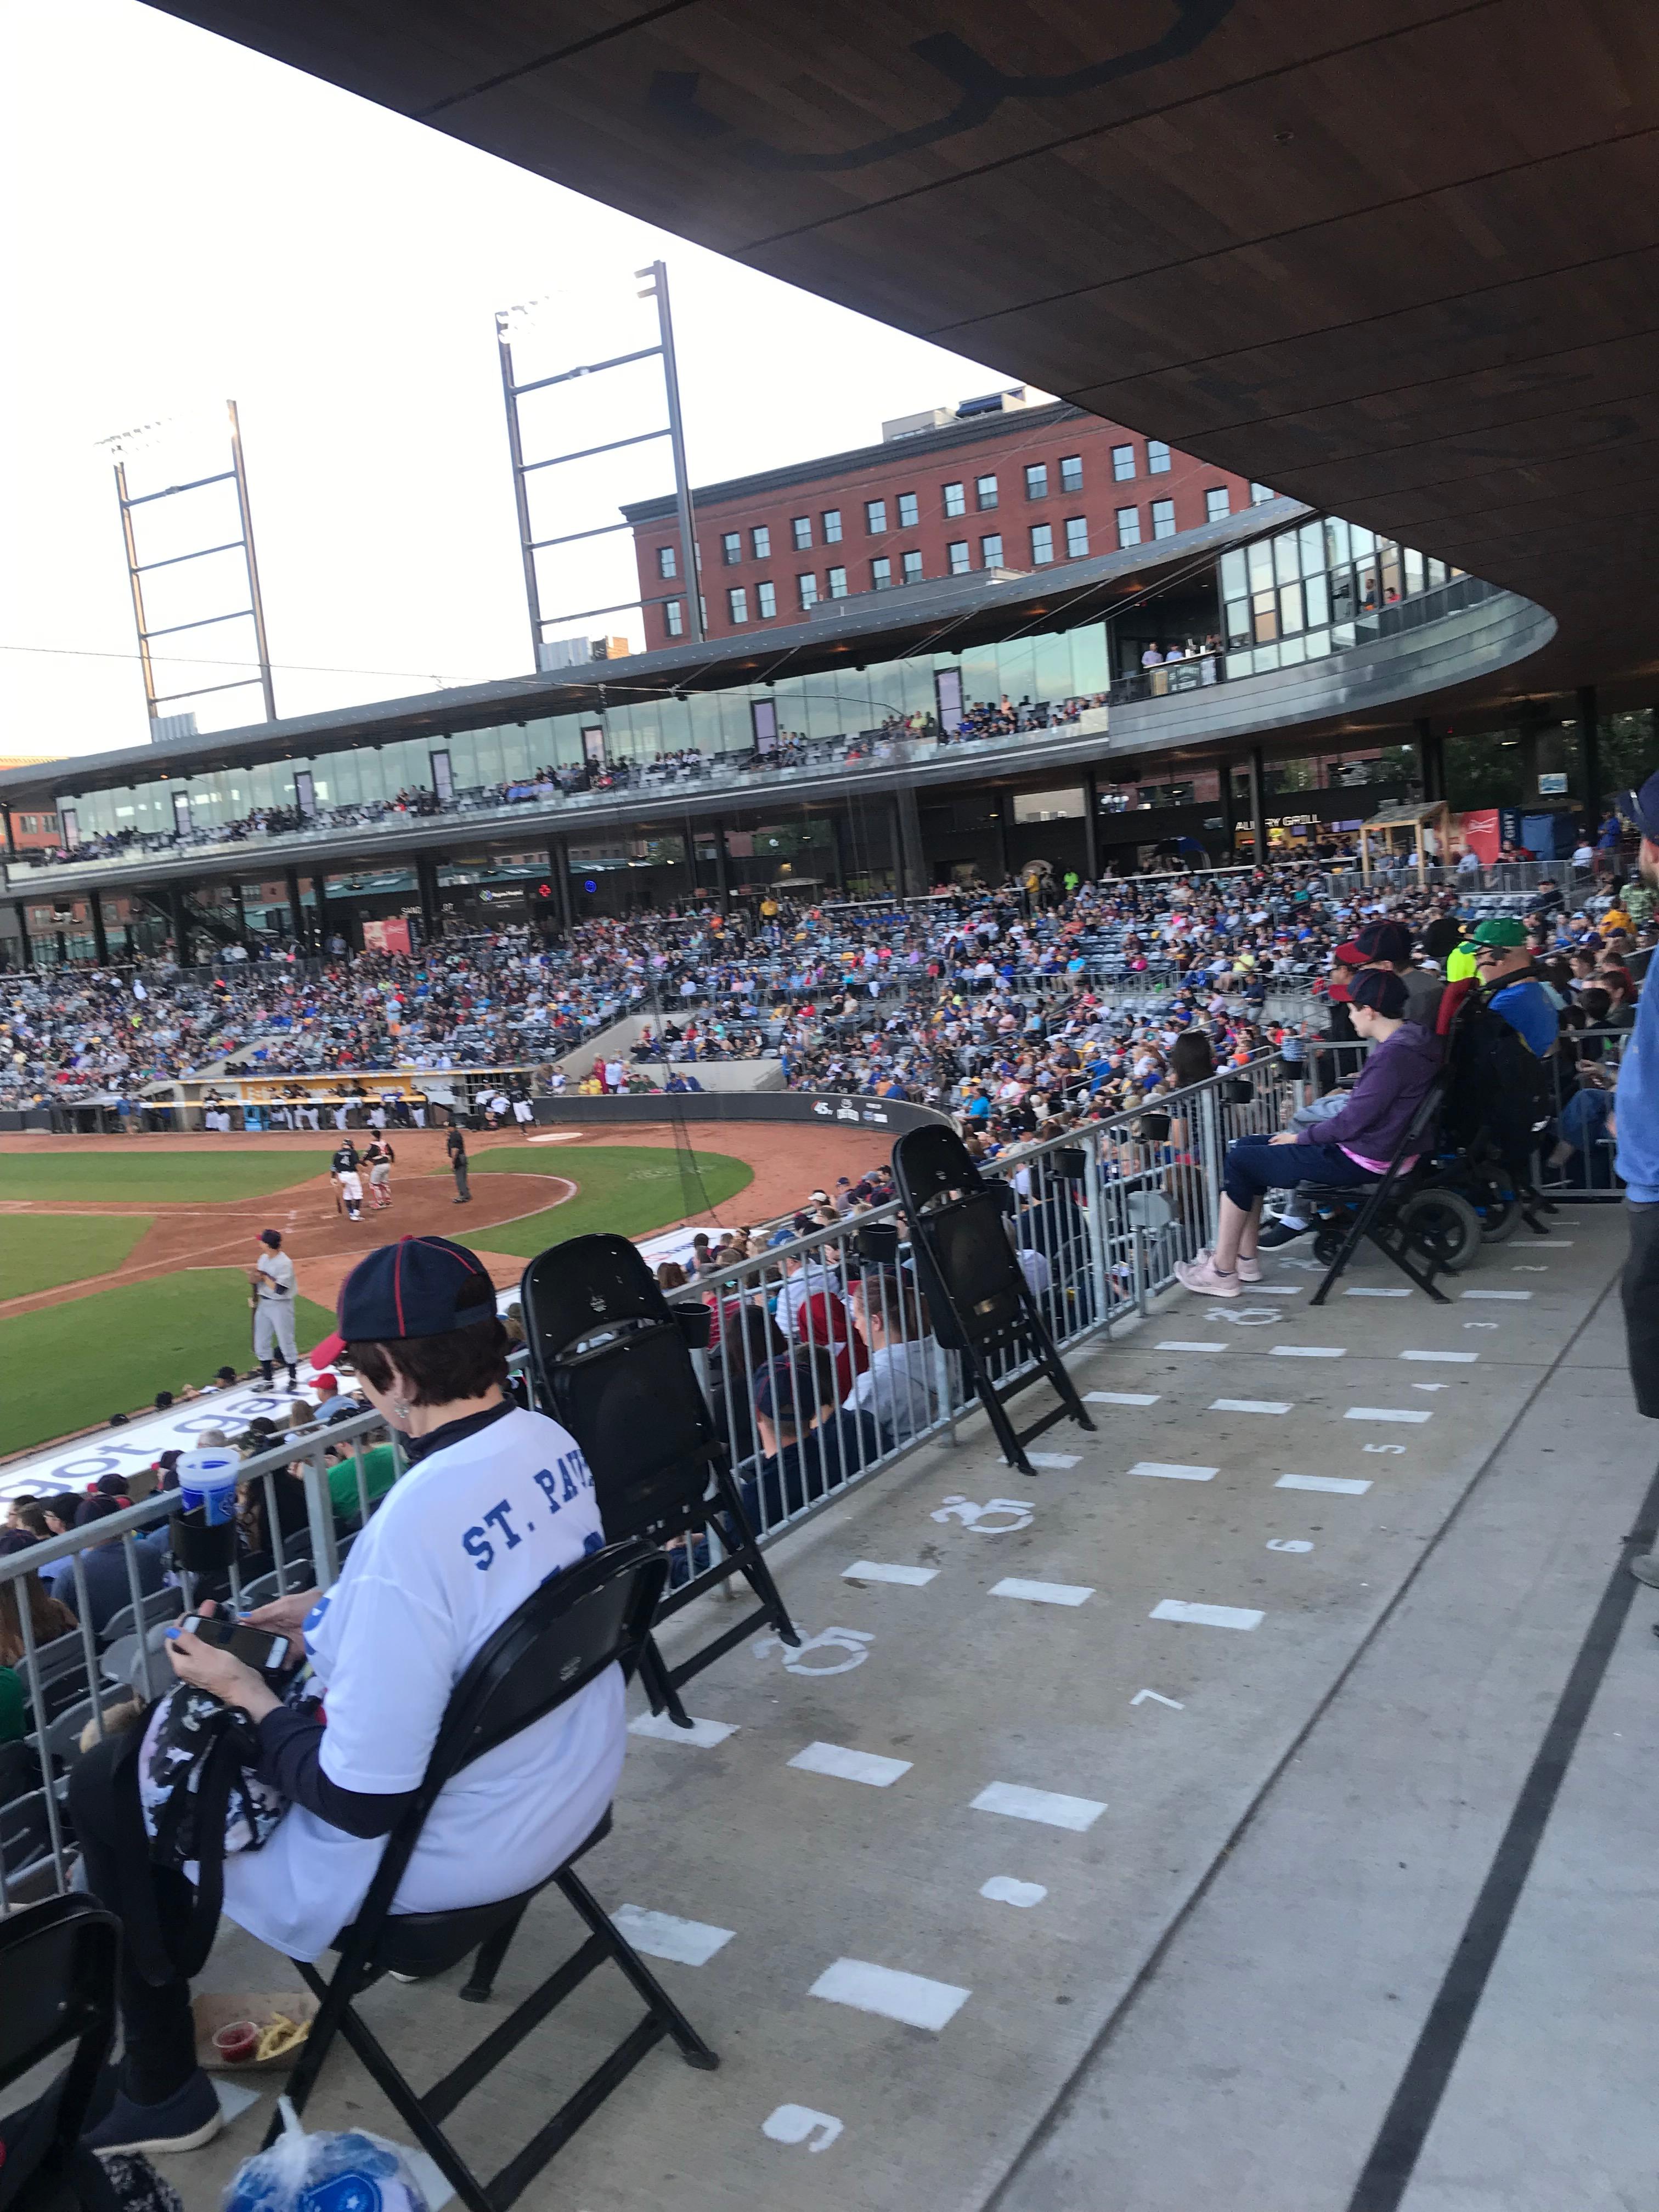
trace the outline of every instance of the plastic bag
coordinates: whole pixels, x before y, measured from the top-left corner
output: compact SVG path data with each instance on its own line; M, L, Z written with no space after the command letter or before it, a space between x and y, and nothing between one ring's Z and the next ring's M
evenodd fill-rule
M398 2146L363 2131L306 2133L288 2098L278 2100L284 2132L270 2148L246 2160L228 2185L223 2212L427 2212L426 2198Z

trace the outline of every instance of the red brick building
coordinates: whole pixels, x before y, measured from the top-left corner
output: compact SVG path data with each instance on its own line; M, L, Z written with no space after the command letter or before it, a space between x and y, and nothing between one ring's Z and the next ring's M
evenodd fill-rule
M885 424L883 442L693 490L707 636L718 638L801 621L823 602L991 568L1022 572L1179 534L1269 496L1267 489L1064 402L1028 406L1017 391ZM634 531L648 650L691 635L683 599L663 598L684 580L675 505L669 497L624 507Z

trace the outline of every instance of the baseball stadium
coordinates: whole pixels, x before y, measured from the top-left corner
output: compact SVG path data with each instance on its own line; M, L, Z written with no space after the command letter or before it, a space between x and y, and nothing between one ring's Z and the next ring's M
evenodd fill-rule
M1635 0L902 1L502 1L7 0L9 449L0 883L0 2212L1590 2212L1656 2206L1651 1776L1659 1747L1659 615L1653 280L1659 231L1659 21Z

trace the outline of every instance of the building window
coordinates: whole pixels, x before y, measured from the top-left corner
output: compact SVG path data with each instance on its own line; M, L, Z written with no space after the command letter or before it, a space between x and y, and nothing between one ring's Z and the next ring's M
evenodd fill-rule
M1003 539L1000 533L982 537L980 542L981 567L988 569L1001 567L1003 562Z
M735 625L746 623L748 619L747 594L744 587L729 587L727 595L730 621Z
M831 567L827 573L829 593L831 599L842 599L848 596L847 572L843 567Z
M823 511L822 519L823 540L827 544L840 543L842 537L842 513L838 508Z
M666 635L672 639L684 635L684 608L682 600L672 599L665 602L664 610Z
M1152 501L1152 535L1155 540L1172 537L1176 533L1174 501L1167 499Z
M1212 487L1206 489L1205 494L1206 521L1213 522L1226 519L1231 512L1230 495L1226 487Z
M1134 447L1130 444L1115 446L1112 449L1113 474L1115 481L1127 481L1134 479L1136 473Z
M884 556L872 560L871 566L872 571L872 588L878 592L890 587L892 580L890 559Z
M962 481L945 483L942 488L944 513L946 517L959 517L965 513L965 485Z
M1046 464L1032 464L1025 465L1024 473L1025 490L1027 498L1031 500L1045 498L1048 495L1048 469Z
M998 480L995 474L981 476L975 478L976 507L981 512L994 509L999 506Z
M902 529L915 528L919 524L918 496L913 493L898 495L897 506L898 526Z
M741 534L736 532L724 533L722 537L722 560L724 565L738 565L742 558Z
M970 549L968 541L954 541L947 544L946 550L950 574L956 575L969 573L970 567Z
M1089 551L1089 534L1087 520L1084 517L1066 518L1065 524L1066 555L1068 558L1079 558L1086 556Z
M884 534L887 530L886 501L880 500L866 501L866 530L868 534Z
M1169 473L1170 469L1170 450L1166 441L1149 440L1147 443L1147 470L1149 474Z
M794 550L808 550L813 544L812 526L810 516L801 515L793 519L791 526Z
M1117 509L1115 519L1119 549L1126 549L1139 545L1142 541L1140 512L1137 506ZM1154 502L1155 527L1158 506L1166 506L1168 502Z
M657 548L657 564L659 578L665 580L673 580L678 574L678 550L673 545L663 545Z
M813 574L798 574L797 581L800 608L809 610L818 603L819 594L817 576Z
M917 550L906 550L902 555L902 580L906 584L919 583L923 580L923 562L921 551Z
M777 611L775 589L773 582L767 580L759 583L757 589L757 612L761 618L775 617Z
M1253 505L1265 503L1273 499L1276 495L1271 489L1264 484L1253 482L1250 486L1251 501Z
M1053 530L1051 525L1034 526L1030 532L1031 559L1033 566L1049 564L1054 559Z
M756 526L751 530L752 556L757 561L769 559L771 551L769 527L766 526Z
M1060 461L1060 489L1064 493L1081 492L1083 487L1083 464L1080 455L1061 457Z

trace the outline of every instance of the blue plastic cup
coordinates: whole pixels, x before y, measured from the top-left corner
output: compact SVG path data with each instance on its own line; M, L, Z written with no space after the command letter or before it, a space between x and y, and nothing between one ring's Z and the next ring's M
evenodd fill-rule
M236 1486L241 1462L236 1451L223 1448L205 1448L181 1455L178 1465L180 1505L187 1512L202 1510L206 1526L222 1525L234 1520L236 1504Z

